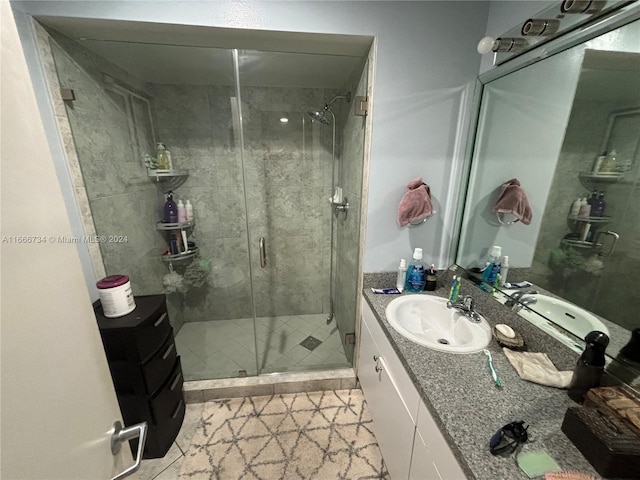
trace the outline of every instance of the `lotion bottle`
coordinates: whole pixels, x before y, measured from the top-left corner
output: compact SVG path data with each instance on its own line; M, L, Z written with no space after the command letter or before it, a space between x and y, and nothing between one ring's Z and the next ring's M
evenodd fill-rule
M187 215L185 206L182 200L178 200L177 206L177 210L178 222L182 223L187 222Z
M501 264L501 268L499 278L500 276L499 285L501 287L505 287L507 277L509 268L509 257L505 255L505 256L502 257Z
M396 286L397 290L401 293L403 292L406 278L407 267L405 259L401 259L398 269Z
M192 204L191 204L190 200L186 200L186 203L185 208L187 221L191 222L194 219L193 208Z

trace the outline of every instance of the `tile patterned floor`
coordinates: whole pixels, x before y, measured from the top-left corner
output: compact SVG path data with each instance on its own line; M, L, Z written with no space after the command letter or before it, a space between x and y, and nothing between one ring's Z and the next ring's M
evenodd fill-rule
M338 330L334 321L326 325L326 314L272 317L257 317L255 331L257 335L258 359L258 367L262 373L284 372L346 367L350 366L346 358ZM186 381L220 378L238 377L241 370L245 370L248 375L257 375L255 353L254 330L252 318L214 321L185 323L176 336L176 348L181 357L183 373ZM311 350L300 344L310 336L322 342Z
M140 469L129 478L133 480L179 480L187 454L192 456L199 448L196 435L203 426L203 422L209 421L207 412L207 408L225 401L220 399L211 402L187 404L185 416L182 427L174 443L164 458L144 460ZM361 394L360 390L342 390L337 392L333 391L318 392L306 394L276 395L270 398L305 396L333 396L337 393L344 396L345 392L351 395ZM366 403L360 401L354 414L360 420L369 414L364 411ZM388 478L385 471L380 471L377 475L368 476L365 478ZM334 429L336 422L330 422L326 425L329 430ZM370 446L374 446L375 440L370 438L365 443ZM255 399L262 399L270 397L251 397ZM309 410L312 415L318 408ZM314 428L319 426L317 418ZM234 401L242 401L241 398ZM356 408L354 403L351 407Z

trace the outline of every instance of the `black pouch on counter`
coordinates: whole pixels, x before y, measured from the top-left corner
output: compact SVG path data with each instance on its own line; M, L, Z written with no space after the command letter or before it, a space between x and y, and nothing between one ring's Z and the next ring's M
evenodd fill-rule
M640 437L622 419L594 408L584 407L570 407L565 414L561 429L600 475L604 477L631 478L638 478L640 471Z

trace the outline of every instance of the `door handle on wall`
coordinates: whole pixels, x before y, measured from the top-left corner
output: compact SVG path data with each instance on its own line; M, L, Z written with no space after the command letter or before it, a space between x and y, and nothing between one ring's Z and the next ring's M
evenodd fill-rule
M130 467L114 477L110 480L119 480L132 474L140 468L143 454L144 447L146 440L147 431L148 427L147 422L143 422L124 429L120 422L116 421L114 424L114 431L111 437L111 448L113 455L117 455L119 452L123 443L139 437L135 463Z
M608 253L605 254L605 256L609 256L613 254L616 245L619 239L619 235L615 232L611 231L599 231L593 241L593 245L596 246L598 245L598 240L601 235L611 235L613 238L610 249L609 249Z
M260 237L259 243L260 257L260 264L261 268L265 268L266 264L266 248L265 239L264 237Z

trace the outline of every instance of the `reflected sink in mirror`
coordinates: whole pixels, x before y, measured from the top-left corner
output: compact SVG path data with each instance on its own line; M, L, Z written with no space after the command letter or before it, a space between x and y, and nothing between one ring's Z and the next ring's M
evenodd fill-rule
M525 306L516 313L570 346L575 346L575 341L555 326L557 325L582 340L590 331L597 330L610 336L608 328L594 315L578 306L564 300L541 294L524 294L522 298L533 297L537 300L532 308L536 311L530 310ZM510 295L518 290L508 290L504 292ZM546 320L553 318L553 322Z
M475 323L455 308L447 308L447 299L426 294L402 295L390 302L386 309L386 317L393 329L406 338L414 342L434 350L451 353L466 354L482 351L490 343L492 336L491 328L484 318L478 315L479 322Z

